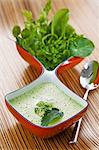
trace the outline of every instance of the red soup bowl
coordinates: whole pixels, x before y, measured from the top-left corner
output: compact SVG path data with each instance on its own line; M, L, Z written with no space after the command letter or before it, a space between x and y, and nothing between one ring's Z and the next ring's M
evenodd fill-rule
M56 72L50 72L46 70L41 73L41 75L37 79L28 85L11 93L6 95L5 97L5 101L7 106L9 110L20 123L33 133L33 134L42 138L47 138L53 136L58 133L62 131L66 128L67 128L77 121L83 116L87 109L88 105L88 103L84 100L69 89L59 80L56 74ZM52 126L45 127L43 126L37 125L33 123L28 120L21 114L17 111L11 103L12 100L13 102L13 99L26 93L31 90L33 90L34 87L41 84L42 83L47 83L45 82L49 82L54 84L62 91L67 95L73 99L76 102L82 106L80 111L79 111L75 114L74 114L64 121L59 123ZM61 100L60 101L61 103Z

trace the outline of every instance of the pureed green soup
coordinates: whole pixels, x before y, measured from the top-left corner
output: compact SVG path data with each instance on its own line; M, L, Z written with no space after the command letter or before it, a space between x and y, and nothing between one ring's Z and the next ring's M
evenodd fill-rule
M78 103L69 96L67 95L62 91L54 84L49 82L47 82L36 86L31 90L26 93L11 100L10 99L10 104L22 115L31 122L37 125L41 125L41 117L36 114L35 112L36 104L40 102L41 101L51 103L54 107L59 109L60 111L64 113L63 117L60 120L60 122L65 121L67 119L68 119L83 109L83 106Z

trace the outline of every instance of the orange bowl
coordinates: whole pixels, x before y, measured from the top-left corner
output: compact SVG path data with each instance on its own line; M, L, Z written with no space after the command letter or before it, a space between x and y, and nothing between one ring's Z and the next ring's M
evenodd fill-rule
M5 101L7 106L9 110L20 123L33 133L33 134L42 138L47 138L53 136L58 133L62 131L70 126L74 123L76 122L83 116L87 109L88 105L87 101L84 100L69 89L59 80L55 75L54 73L53 78L50 73L45 72L47 73L42 73L37 79L28 85L11 93L7 94L5 97ZM67 95L73 98L74 102L75 101L82 106L83 106L80 111L78 111L72 115L67 119L64 121L59 123L52 126L45 127L37 125L33 123L28 120L21 114L16 110L10 102L11 99L11 102L14 98L20 96L25 93L31 90L36 86L39 85L45 82L50 82L56 85L62 91Z

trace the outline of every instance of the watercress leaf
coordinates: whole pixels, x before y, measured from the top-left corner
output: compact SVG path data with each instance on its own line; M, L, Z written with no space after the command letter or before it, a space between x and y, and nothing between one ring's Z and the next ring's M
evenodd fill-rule
M49 110L45 112L44 116L43 116L41 121L41 125L44 126L52 125L60 121L61 118L63 117L64 113L59 111L60 110L56 108L52 108L52 110Z
M12 30L12 32L13 36L17 38L21 31L20 27L17 25L15 25Z
M42 43L45 44L45 39L47 42L51 42L52 40L55 41L52 39L57 39L58 38L57 35L53 34L54 35L50 34L45 35L42 39Z
M22 30L21 34L22 38L26 38L30 36L30 34L31 34L29 30L25 28L25 29Z
M27 21L32 22L33 20L32 16L32 12L27 10L25 10L22 12L25 19L25 21Z
M30 48L32 47L33 50L35 50L35 46L34 42L35 44L35 39L33 34L30 35L30 36L22 40L21 44L23 48L31 53L30 49L31 50Z
M51 8L51 0L48 0L45 6L41 12L40 15L39 20L38 18L37 23L39 23L44 26L45 25L48 23L48 17L47 19L48 15L48 14Z
M51 29L52 21L48 24L47 31L47 33L50 34L51 33Z
M75 40L72 40L69 44L69 49L72 56L76 56L85 57L91 54L94 48L94 46L93 42L88 39L83 37L84 36L77 36L77 37L73 39Z
M75 32L75 30L71 25L67 24L65 30L65 35L67 39L72 36L73 36L73 35Z
M51 0L48 0L43 10L43 11L47 13L46 14L47 16L51 8Z
M65 58L69 58L70 56L70 51L65 49L63 52L63 57Z
M65 31L66 25L68 21L69 17L69 10L67 9L61 9L58 11L57 12L53 18L51 28L51 33L54 34L58 35L58 37L65 35Z
M25 10L21 13L23 13L24 19L25 28L30 30L34 28L35 26L35 21L33 21L33 19L32 12L27 10Z

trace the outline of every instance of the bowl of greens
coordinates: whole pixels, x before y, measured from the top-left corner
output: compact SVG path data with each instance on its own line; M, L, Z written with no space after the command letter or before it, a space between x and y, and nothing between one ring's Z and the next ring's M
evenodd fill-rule
M63 9L58 10L51 20L49 22L48 18L48 14L51 8L51 0L48 0L45 6L41 12L39 18L33 21L32 12L26 10L22 12L25 20L24 23L24 28L22 29L17 25L14 26L12 31L13 35L16 39L16 42L17 48L20 54L26 61L35 66L36 64L38 67L42 64L48 70L53 70L60 64L66 60L72 60L72 66L76 65L78 63L91 54L94 48L94 45L92 41L82 35L77 34L75 30L69 23L69 10L65 8ZM65 63L63 66L65 67ZM41 64L38 63L40 62Z

